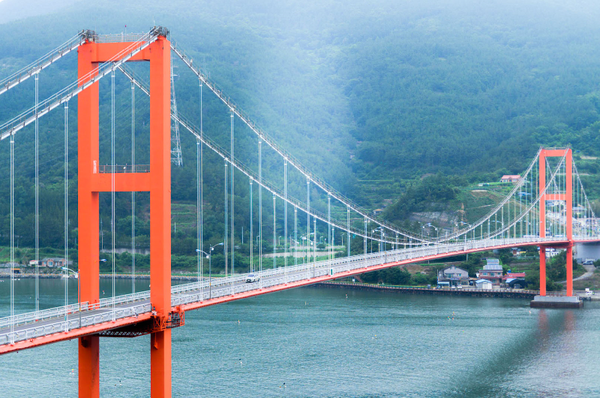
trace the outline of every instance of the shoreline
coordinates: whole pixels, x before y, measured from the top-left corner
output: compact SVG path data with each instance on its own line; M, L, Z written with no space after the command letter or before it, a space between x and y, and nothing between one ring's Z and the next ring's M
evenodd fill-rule
M328 282L321 282L313 285L328 288L348 288L360 290L390 291L402 294L423 294L449 296L478 297L483 298L501 298L524 299L532 300L535 296L540 294L538 290L527 290L495 289L489 290L469 288L457 289L441 289L417 287L407 287L384 285L375 285L357 282L341 282L332 281ZM594 294L588 295L583 291L575 291L574 295L579 297L582 301L600 301L600 294ZM547 292L547 296L565 297L562 291L560 292Z
M361 283L343 282L321 282L314 285L315 286L329 288L348 288L360 290L388 291L405 294L420 294L450 296L478 297L487 298L497 298L532 299L540 293L536 290L520 290L514 291L506 289L494 289L490 290L478 289L441 289L414 287L407 287L380 285L374 285Z

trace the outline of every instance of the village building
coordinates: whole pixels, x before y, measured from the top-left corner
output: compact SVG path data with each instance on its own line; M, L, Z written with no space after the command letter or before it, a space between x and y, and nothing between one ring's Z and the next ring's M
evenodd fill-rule
M502 281L503 274L503 270L501 265L498 259L488 258L486 260L486 264L483 269L478 272L478 277L481 279L486 279L490 281L494 285L499 285Z
M475 282L475 283L476 288L478 289L491 290L493 287L492 282L486 279L480 279Z
M66 259L62 258L45 258L40 261L40 266L45 267L61 267L68 266L72 264L72 261L68 261L68 265Z
M519 175L503 175L500 181L502 183L514 183L518 182L521 178L521 176Z
M469 284L469 280L468 271L462 269L455 266L450 267L446 268L439 271L437 280L438 282L438 286L460 286Z

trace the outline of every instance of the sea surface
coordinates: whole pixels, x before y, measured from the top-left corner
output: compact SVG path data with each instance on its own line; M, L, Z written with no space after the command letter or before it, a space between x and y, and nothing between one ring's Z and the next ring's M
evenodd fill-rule
M420 296L395 293L307 287L215 306L186 313L186 325L173 330L173 397L595 397L600 395L600 303L589 303L581 310L530 310L527 300ZM0 356L0 397L77 397L77 341L68 341ZM101 397L150 397L149 337L131 339L101 338ZM42 280L40 290L43 303L54 306L64 304L64 283L59 280ZM16 280L16 312L33 309L33 280ZM0 316L7 315L9 282L0 282ZM121 280L117 282L117 293L129 293L131 281ZM76 302L77 280L70 280L70 299ZM101 288L107 296L112 289L110 280L102 280ZM136 290L147 289L148 281L137 281Z

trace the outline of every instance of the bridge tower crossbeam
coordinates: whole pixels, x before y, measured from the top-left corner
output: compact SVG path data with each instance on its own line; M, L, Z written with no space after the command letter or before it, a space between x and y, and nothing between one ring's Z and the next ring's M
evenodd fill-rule
M150 297L154 318L153 325L160 325L146 332L151 332L151 397L171 397L171 332L169 328L171 307L171 237L170 233L171 217L171 167L170 122L171 118L170 77L170 44L167 38L168 30L159 27L158 39L126 61L149 61L150 68L150 168L148 173L113 173L102 173L99 164L99 86L97 82L78 95L78 195L79 255L81 300L91 303L99 303L99 193L116 191L127 192L150 192ZM79 84L83 85L94 77L100 63L120 61L127 53L126 49L137 43L127 42L99 42L95 36L90 36L78 49L78 64ZM79 338L79 397L99 397L99 335L93 335Z
M572 157L572 150L569 148L565 149L541 149L539 156L539 190L540 194L539 207L539 229L540 237L546 237L546 200L557 200L565 202L566 220L566 237L568 241L566 248L567 252L566 261L566 296L573 296L573 262L572 258L573 242L573 190L572 177L573 168ZM549 194L546 190L546 158L557 157L564 158L565 176L565 189L563 193L557 193ZM546 296L546 256L545 249L549 246L540 245L540 296Z

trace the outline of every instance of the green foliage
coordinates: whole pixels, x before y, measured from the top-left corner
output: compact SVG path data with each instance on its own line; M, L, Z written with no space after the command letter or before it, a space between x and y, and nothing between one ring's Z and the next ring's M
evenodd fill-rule
M588 195L594 200L600 197L600 162L579 155L600 156L600 92L597 88L600 56L595 47L600 37L594 12L582 13L562 1L546 5L544 18L536 18L539 5L531 0L503 3L472 0L443 4L430 1L316 2L281 1L276 6L264 0L203 2L149 0L144 3L107 0L71 5L71 0L60 0L67 8L47 8L58 13L20 20L7 14L11 10L32 10L32 0L4 0L0 5L4 12L0 32L0 78L5 77L47 52L85 26L101 33L119 32L126 23L130 31L147 31L152 21L170 28L172 36L213 80L289 152L326 181L361 205L375 209L386 199L394 203L382 214L386 219L411 228L410 213L443 210L449 205L470 204L463 191L475 181L497 181L500 175L522 172L539 146L574 146ZM41 246L63 247L63 112L55 111L41 119ZM178 206L177 232L173 231L173 255L196 258L196 140L183 130L181 137L185 166L172 169L172 197ZM20 247L33 246L33 127L20 131L16 139L15 228ZM206 151L204 161L204 243L223 242L223 160ZM229 144L229 119L227 109L205 90L203 127L205 134L225 149ZM70 172L70 245L75 256L77 245L77 210L76 101L71 101ZM175 82L179 111L199 126L198 80L182 67ZM41 98L45 98L74 80L77 68L74 53L41 73ZM0 96L0 120L5 121L32 105L32 81ZM250 230L247 179L236 173L236 243L245 254L250 248L241 244L239 229ZM137 163L148 160L148 100L138 92L136 118ZM131 195L118 193L116 239L118 247L131 246ZM256 172L256 138L236 120L236 157ZM101 82L100 164L108 164L110 115L108 82ZM136 246L149 247L148 195L137 194ZM129 83L120 75L117 79L118 132L129 132ZM7 245L9 222L8 182L0 185L0 244ZM265 150L263 176L282 189L282 160ZM272 205L268 197L263 210L263 251L272 252ZM110 195L99 195L105 247L110 240ZM117 134L117 164L130 162L130 134ZM290 173L290 196L305 199L304 178ZM0 142L0 175L8 176L8 142ZM362 239L352 239L352 254L363 253ZM254 233L257 229L258 200L253 197ZM215 270L224 268L222 255L214 256ZM314 198L314 208L323 211L323 201ZM177 260L182 268L191 267L191 260ZM299 228L306 228L303 217L299 217ZM596 11L599 5L586 5Z
M384 269L363 274L361 276L362 281L368 283L381 283L393 285L432 285L436 283L437 277L434 269L432 268L427 274L417 273L413 275L404 269L396 267Z
M475 277L477 272L482 269L485 264L485 257L489 257L489 253L472 253L474 254L469 254L468 259L461 263L458 267L468 271L469 277Z
M386 209L383 215L384 218L393 221L399 221L407 219L411 212L434 211L455 199L458 191L456 187L463 186L467 183L463 178L454 176L445 176L437 173L436 175L427 177L420 181L410 185L400 197L398 201Z
M361 275L362 280L367 283L382 283L396 285L406 285L410 283L411 275L406 270L396 267L371 272Z

